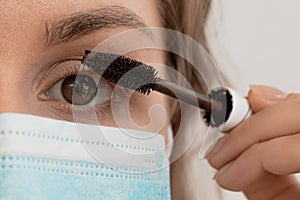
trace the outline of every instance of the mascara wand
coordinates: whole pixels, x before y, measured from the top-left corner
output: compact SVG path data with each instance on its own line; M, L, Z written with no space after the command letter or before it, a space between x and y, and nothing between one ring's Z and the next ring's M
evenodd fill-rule
M162 79L157 76L158 72L155 68L138 61L120 55L109 53L105 53L93 51L85 51L85 56L82 61L82 64L108 81L121 86L147 95L154 91L161 93L184 102L190 105L198 107L205 110L204 119L214 127L218 127L224 123L223 130L225 133L236 126L241 122L250 116L252 112L246 99L242 97L235 91L229 88L221 88L211 91L209 96L201 94L189 89L183 87L177 84Z

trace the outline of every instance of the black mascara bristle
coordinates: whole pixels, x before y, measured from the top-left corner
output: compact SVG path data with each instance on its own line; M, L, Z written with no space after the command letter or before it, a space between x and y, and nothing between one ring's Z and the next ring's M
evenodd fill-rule
M126 88L134 90L144 94L149 94L155 86L158 81L160 80L157 76L157 70L150 66L145 64L123 56L114 54L91 51L86 50L85 53L86 54L82 62L82 64L86 66L105 79L110 82L117 84Z

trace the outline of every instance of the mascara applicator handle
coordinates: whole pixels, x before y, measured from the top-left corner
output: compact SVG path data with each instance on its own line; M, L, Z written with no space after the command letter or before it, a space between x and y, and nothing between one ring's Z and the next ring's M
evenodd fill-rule
M227 120L225 122L223 128L223 132L228 132L238 125L243 121L250 117L252 114L253 113L248 102L246 98L242 97L238 92L233 89L229 88L226 88L228 93L231 97L232 102L232 109Z

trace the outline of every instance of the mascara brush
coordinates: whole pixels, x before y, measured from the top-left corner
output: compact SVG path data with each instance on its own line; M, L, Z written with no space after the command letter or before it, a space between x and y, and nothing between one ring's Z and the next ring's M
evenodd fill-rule
M223 130L225 132L230 130L236 126L242 121L250 116L252 112L246 99L239 96L236 91L229 88L222 88L211 91L209 96L201 94L172 82L164 80L158 77L158 71L153 67L132 59L120 55L86 50L82 63L85 66L89 69L98 74L107 81L118 85L141 93L147 95L154 91L161 93L184 102L190 105L203 109L205 112L204 119L213 126L217 127L224 123Z

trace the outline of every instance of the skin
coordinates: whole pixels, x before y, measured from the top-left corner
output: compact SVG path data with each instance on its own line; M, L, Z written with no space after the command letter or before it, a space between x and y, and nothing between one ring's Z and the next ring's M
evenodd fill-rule
M122 27L118 26L111 28L106 28L92 32L84 36L76 38L66 43L56 43L51 45L47 45L47 32L46 25L50 29L62 20L75 13L82 12L88 13L92 10L115 6L123 7L129 10L140 18L146 26L157 27L161 27L161 21L155 1L149 0L138 1L134 0L100 0L83 1L79 0L71 1L67 0L63 1L23 1L12 0L10 1L0 1L0 58L1 62L0 73L0 89L1 93L0 104L0 112L8 112L25 113L58 119L63 120L73 121L72 105L61 99L51 98L50 88L70 74L76 73L76 64L78 71L79 61L84 55L84 50L92 50L101 42L113 35L132 28L133 27ZM154 93L146 97L140 94L134 94L135 103L130 105L130 113L133 120L137 125L144 126L149 124L151 120L148 114L149 109L157 103L167 108L167 100L161 95ZM141 50L126 54L127 56L145 63L165 63L165 55L161 52L150 50ZM99 120L97 123L108 126L119 126L114 120L111 112L106 109L108 102L105 103L101 102L96 107L96 113ZM88 114L84 109L78 108L81 117L80 122L91 123L96 123L89 121ZM169 119L165 122L159 133L166 135L166 129ZM126 123L120 122L122 126L126 127ZM55 64L59 66L54 68Z
M219 141L207 158L210 164L218 170L215 176L215 179L219 185L226 189L236 191L243 191L248 199L259 200L291 200L300 198L300 185L293 173L300 173L299 148L300 137L299 114L299 106L300 94L288 94L276 89L264 86L253 86L248 97L249 102L255 114L232 131Z

